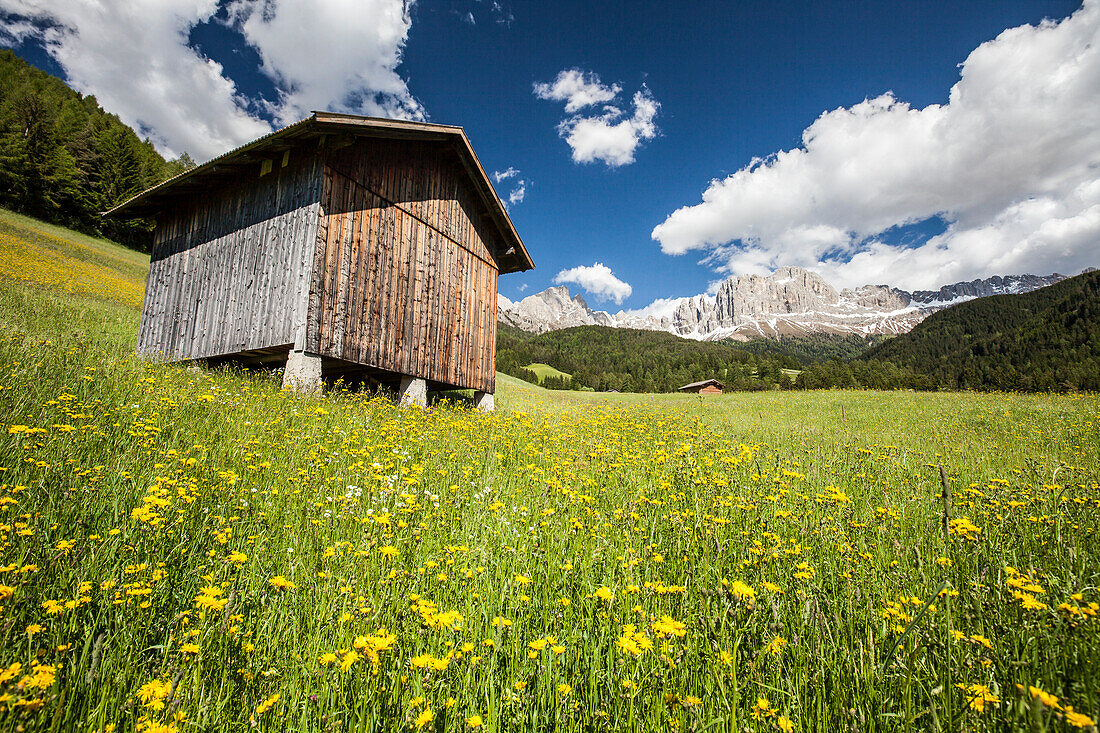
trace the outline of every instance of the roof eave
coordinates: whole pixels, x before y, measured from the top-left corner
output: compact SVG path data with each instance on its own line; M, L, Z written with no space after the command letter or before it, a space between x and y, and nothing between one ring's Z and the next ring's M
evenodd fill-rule
M191 178L216 170L218 165L256 149L268 145L272 140L290 136L294 132L306 127L315 120L313 115L226 152L200 165L194 167L145 190L110 209L100 214L106 217L118 217L124 210L137 208L143 203L159 193L176 186ZM134 217L148 216L147 212Z
M508 214L499 196L496 192L462 128L457 128L459 139L464 149L460 155L466 165L471 178L475 183L499 229L506 240L510 239L514 253L522 267L501 271L505 273L535 269L534 263Z
M455 126L372 118L319 111L314 111L311 116L227 152L144 191L100 214L106 217L137 218L151 216L160 206L144 206L160 195L192 179L217 171L219 166L234 165L233 161L254 150L268 147L276 140L296 137L313 130L320 132L344 129L351 131L370 130L373 136L394 138L452 140L467 172L496 226L506 243L505 253L515 257L517 267L501 267L502 273L530 270L534 268L534 263L513 224L462 128Z

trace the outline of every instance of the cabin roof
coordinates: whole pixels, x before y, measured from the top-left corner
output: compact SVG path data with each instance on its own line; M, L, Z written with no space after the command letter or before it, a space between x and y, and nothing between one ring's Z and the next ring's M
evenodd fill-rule
M691 383L678 388L679 391L682 391L697 388L701 388L710 384L714 384L720 388L724 388L724 384L716 379L708 379L702 381Z
M377 118L315 110L310 117L282 128L223 154L148 189L107 211L102 215L121 218L150 217L168 206L178 196L207 189L212 181L241 172L242 168L258 164L265 159L324 135L337 134L365 137L450 142L504 242L507 261L502 263L501 273L534 269L533 262L462 128L458 126Z

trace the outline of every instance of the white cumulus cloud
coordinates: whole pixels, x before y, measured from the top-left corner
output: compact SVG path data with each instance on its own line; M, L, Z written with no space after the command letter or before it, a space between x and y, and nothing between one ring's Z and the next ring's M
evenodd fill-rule
M521 171L517 169L513 166L509 166L505 171L494 171L492 174L494 181L499 184L503 181L511 179L515 179L513 183L509 184L512 188L507 197L509 205L514 205L520 203L525 199L527 182L525 179L518 178Z
M557 284L573 283L579 286L589 293L601 300L611 300L619 304L632 293L632 287L615 276L610 268L598 262L591 266L579 266L564 270L558 273L553 281Z
M0 39L5 45L28 39L38 42L63 69L70 85L83 94L94 94L102 106L149 137L170 156L186 150L200 162L270 131L271 124L253 112L255 106L242 96L220 64L204 57L187 44L191 28L216 18L218 0L129 0L125 2L73 2L66 0L0 0L0 10L8 14ZM424 112L396 71L411 22L403 0L320 0L306 4L280 0L238 0L230 6L230 19L263 59L263 71L274 80L281 96L267 111L280 124L304 117L313 109L330 109L396 117L422 118Z
M560 71L552 83L534 83L534 94L540 99L566 102L565 110L569 115L585 107L614 100L621 91L621 86L617 84L604 85L597 74L574 68Z
M574 69L560 71L553 84L535 83L534 92L538 98L566 102L565 111L568 116L557 125L559 134L571 148L572 159L579 164L601 161L612 168L633 163L636 149L644 141L656 137L657 129L654 120L661 105L645 87L634 94L631 101L632 111L628 114L626 106L615 101L622 90L620 84L604 85L597 74ZM598 113L576 114L581 110L596 105L603 105Z
M410 94L404 81L396 72L411 24L409 5L401 0L323 0L304 3L287 0L237 0L230 7L230 16L239 26L246 39L260 54L265 72L278 83L282 94L276 113L281 123L294 122L316 109L334 109L390 118L423 119L423 108Z
M651 233L668 255L700 250L721 273L767 272L779 266L798 265L813 268L840 285L884 283L915 289L993 274L1045 273L1056 270L1072 274L1100 258L1100 1L1088 0L1070 18L1010 29L975 49L965 61L946 104L917 109L888 93L849 107L823 113L803 134L801 147L758 159L725 179L711 181L699 203L676 210ZM937 216L947 224L946 231L913 248L887 243L882 235L893 227L915 224Z
M509 194L509 204L514 205L520 203L525 199L526 191L526 182L522 179L517 181L515 186Z
M635 93L633 100L634 111L631 117L625 119L619 107L607 106L603 114L589 117L577 116L563 120L559 125L559 133L571 147L573 160L578 163L601 161L612 167L616 167L633 163L635 151L641 142L655 137L657 130L653 121L660 105L646 89Z

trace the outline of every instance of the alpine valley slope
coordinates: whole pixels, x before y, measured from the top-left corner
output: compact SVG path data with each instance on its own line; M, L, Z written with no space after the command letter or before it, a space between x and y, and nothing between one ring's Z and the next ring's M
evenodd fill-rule
M854 289L837 290L818 274L799 267L784 267L768 276L753 275L735 276L724 281L715 293L657 301L643 309L611 313L591 309L581 295L571 296L566 286L553 287L515 302L498 295L498 320L529 332L539 333L582 325L591 325L664 331L695 340L775 338L819 333L873 335L906 333L931 313L958 303L992 295L1026 293L1067 279L1062 274L993 277L944 286L938 290L909 292L885 285L867 285Z

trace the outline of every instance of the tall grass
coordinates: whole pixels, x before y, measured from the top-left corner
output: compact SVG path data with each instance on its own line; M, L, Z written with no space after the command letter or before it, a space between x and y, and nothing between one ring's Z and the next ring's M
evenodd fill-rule
M1100 402L1095 395L1062 396L837 392L728 395L718 398L560 393L499 376L498 412L487 416L447 402L428 410L400 409L385 397L337 391L306 397L283 392L277 375L198 370L131 357L136 310L108 294L8 280L0 295L0 730L463 730L1054 730L1088 726L1100 708L1096 534Z

